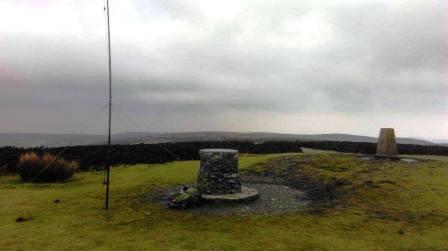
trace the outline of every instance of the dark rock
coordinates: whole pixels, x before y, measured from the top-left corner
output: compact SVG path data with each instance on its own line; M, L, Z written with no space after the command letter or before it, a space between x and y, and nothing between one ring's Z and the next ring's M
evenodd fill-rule
M362 183L364 187L371 188L376 188L380 187L379 185L375 184L375 182L371 180L366 180L368 181L365 181Z
M378 181L378 183L383 184L396 184L396 182L395 181L387 180L382 180Z
M16 219L16 222L20 223L21 222L29 221L30 219L31 218L19 217Z

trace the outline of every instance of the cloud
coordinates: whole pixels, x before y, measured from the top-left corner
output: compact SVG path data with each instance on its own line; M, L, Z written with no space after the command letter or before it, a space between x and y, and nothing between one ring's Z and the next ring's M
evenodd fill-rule
M377 129L389 121L407 135L425 137L447 137L447 123L439 123L447 111L446 42L447 4L443 1L381 1L369 2L349 0L336 3L332 1L192 1L135 1L111 1L114 96L115 106L125 113L145 123L151 124L150 130L266 130L303 133L312 132L348 132L375 135ZM46 122L19 126L22 131L65 132L92 111L107 102L107 63L103 6L101 2L67 0L61 1L20 1L6 0L0 4L1 37L0 42L0 111L13 119L0 126L0 131L14 131L23 120L17 120L17 114L32 117L39 113L46 114ZM407 127L411 117L426 122L420 126ZM326 118L332 118L335 127L328 127ZM71 119L61 122L61 118L66 116L69 110ZM432 135L425 135L424 129L429 126ZM94 132L101 130L99 126L90 129ZM313 126L305 125L308 119Z

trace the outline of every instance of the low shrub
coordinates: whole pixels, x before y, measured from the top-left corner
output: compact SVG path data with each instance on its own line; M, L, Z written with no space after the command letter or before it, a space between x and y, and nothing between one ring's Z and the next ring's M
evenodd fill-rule
M19 161L17 166L17 170L23 181L28 182L52 182L63 181L67 180L72 177L76 170L78 169L79 165L76 161L67 161L63 159L58 158L55 156L47 153L42 156L40 156L33 152L25 153L20 156Z

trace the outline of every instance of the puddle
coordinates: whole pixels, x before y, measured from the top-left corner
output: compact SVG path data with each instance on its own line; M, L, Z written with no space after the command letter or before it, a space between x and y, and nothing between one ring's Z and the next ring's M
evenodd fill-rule
M401 161L403 162L410 163L417 162L417 160L416 159L402 158Z

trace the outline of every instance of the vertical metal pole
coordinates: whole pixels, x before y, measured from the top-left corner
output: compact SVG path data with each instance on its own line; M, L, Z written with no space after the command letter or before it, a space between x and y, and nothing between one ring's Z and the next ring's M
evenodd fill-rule
M110 175L111 153L111 126L112 116L111 112L112 106L112 65L111 50L110 29L110 25L109 4L109 0L106 0L107 22L107 27L108 49L108 55L109 77L109 108L108 131L108 145L107 149L106 172L107 172L106 177L106 192L105 205L105 209L108 210L109 206L109 195L110 191L109 187L110 181Z

